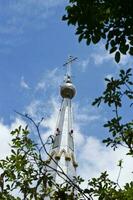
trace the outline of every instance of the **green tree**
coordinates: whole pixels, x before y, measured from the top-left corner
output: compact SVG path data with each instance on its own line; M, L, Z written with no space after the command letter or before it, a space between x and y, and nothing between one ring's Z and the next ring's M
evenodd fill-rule
M79 35L79 42L82 40L86 40L88 46L91 42L94 44L99 43L101 39L105 40L105 49L110 50L109 53L115 53L115 58L116 62L120 62L120 54L126 54L133 55L133 4L132 0L122 0L124 1L116 0L69 0L69 4L66 8L66 15L63 16L63 20L67 21L68 25L74 25L76 28L76 34ZM96 105L99 106L102 102L112 108L115 115L111 120L107 122L104 126L107 127L112 134L112 138L108 138L103 141L108 145L111 144L114 149L120 144L129 148L129 154L133 154L133 119L129 122L122 123L124 116L120 116L119 111L124 105L125 95L129 101L129 108L131 109L132 105L133 95L133 88L132 90L133 83L132 78L131 69L126 70L128 71L121 70L120 74L118 79L113 78L110 80L106 78L107 86L101 97L95 99L92 105Z
M40 146L33 141L30 137L27 125L24 129L20 126L20 127L11 132L12 137L11 150L11 154L4 159L0 161L0 169L2 172L0 176L0 200L22 200L20 199L28 200L33 200L31 199L39 200L43 200L47 197L51 197L51 199L67 199L73 200L79 197L78 193L75 197L73 191L79 189L78 185L74 185L74 183L66 179L66 185L59 185L55 183L51 175L50 171L55 170L48 165L47 161L43 159L44 151L45 145L49 143L50 137L43 146ZM61 174L60 176L64 175L62 170L56 172ZM78 184L78 179L77 182Z
M3 200L43 200L49 198L55 200L77 200L81 195L84 199L88 197L87 196L84 191L80 188L80 184L83 180L79 177L74 177L73 181L65 174L63 170L58 164L56 160L48 153L47 149L47 145L52 145L53 141L53 136L49 136L45 142L43 142L40 131L40 125L43 119L37 123L28 115L19 114L32 122L37 132L38 136L37 140L38 142L38 138L41 144L38 144L33 141L30 136L30 133L27 125L24 129L21 126L10 133L12 137L11 145L11 154L4 159L0 160L0 199ZM65 183L60 185L56 184L51 174L51 170L55 171L59 174L61 178L63 178ZM44 159L46 154L49 159L49 157L59 166L59 170L52 168L49 164L48 160ZM19 194L19 196L16 195Z
M47 199L48 196L52 200L74 200L78 199L83 200L94 200L95 197L100 200L132 200L133 194L133 182L126 184L122 189L119 184L119 179L122 167L122 161L119 162L119 167L120 169L116 183L112 181L108 178L107 172L103 172L100 177L88 180L88 184L86 189L82 189L80 185L84 180L80 177L75 177L75 181L71 181L64 173L61 169L57 171L60 175L65 180L65 184L60 185L55 183L51 175L50 171L55 170L48 165L47 160L43 160L44 152L49 156L46 149L46 145L51 145L53 138L49 137L47 141L40 146L33 141L30 137L30 133L27 126L23 129L20 125L20 127L11 132L12 137L11 150L11 154L4 159L0 161L0 169L1 173L0 178L0 200L42 200ZM35 124L39 129L39 123ZM40 130L38 129L37 133L40 134ZM35 121L30 118L33 122ZM42 140L40 136L38 137Z
M63 16L63 20L67 21L68 25L74 25L76 28L76 33L79 37L79 42L84 39L88 46L92 41L93 45L97 43L102 39L106 41L105 47L110 53L114 53L115 51L115 58L116 62L120 62L120 55L123 54L128 54L133 55L133 4L132 0L69 0L69 4L66 8L67 14Z
M124 123L124 116L121 116L120 114L123 107L124 101L128 102L130 110L132 106L133 95L133 91L132 89L133 85L131 69L130 68L127 70L120 70L119 78L115 79L112 77L111 79L105 78L106 83L106 88L101 97L96 98L92 105L96 105L99 106L102 102L112 109L114 116L112 119L108 120L106 124L104 124L104 127L108 128L110 133L112 137L108 137L108 138L103 140L103 141L107 146L111 145L114 149L119 145L121 145L127 148L128 148L128 154L132 155L133 157L133 119L130 121Z
M66 14L61 18L69 24L67 25L73 25L76 29L76 35L78 35L79 41L86 40L86 44L90 45L91 43L96 44L101 41L101 40L105 42L105 48L110 54L114 53L115 62L119 63L122 54L125 55L133 55L133 4L132 0L69 0L69 4L66 8ZM111 145L111 147L115 150L118 145L122 145L128 149L128 154L133 156L133 120L131 117L130 121L126 121L124 117L120 114L122 109L124 106L124 101L128 102L129 109L131 109L133 105L133 83L131 69L121 70L118 78L105 79L107 84L105 90L101 96L95 99L92 105L100 106L101 103L103 103L112 110L114 117L111 119L103 126L107 128L111 134L108 138L103 141L107 146ZM93 193L93 195L100 199L133 199L133 188L132 183L127 183L123 189L119 188L118 190L119 185L110 181L107 174L103 173L99 179L93 179L89 182L89 186L93 186L88 190L86 190L89 194Z

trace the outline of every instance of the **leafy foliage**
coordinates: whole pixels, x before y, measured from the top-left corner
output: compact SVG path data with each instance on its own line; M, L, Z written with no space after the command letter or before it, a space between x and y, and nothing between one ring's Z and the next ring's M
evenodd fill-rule
M124 116L122 117L119 113L121 112L119 112L122 106L124 106L123 102L122 100L126 98L126 101L129 100L129 108L133 107L132 106L133 96L133 91L132 89L133 83L131 79L132 74L131 73L131 69L126 70L128 71L120 70L119 78L118 79L114 79L113 77L110 79L105 78L106 83L106 88L104 92L103 91L103 95L98 98L97 97L93 103L93 105L99 106L102 102L112 108L113 108L113 113L116 115L103 126L107 127L112 135L111 139L110 137L102 141L108 145L106 146L111 145L114 149L120 144L126 146L129 150L128 154L129 154L133 155L133 118L131 121L124 123Z
M47 162L42 159L42 155L41 150L43 148L38 148L38 145L33 142L30 138L29 132L26 126L24 130L21 126L18 128L11 132L12 137L11 152L10 156L7 156L5 160L0 160L0 169L2 172L0 176L0 200L42 200L47 199L48 196L52 200L76 200L80 199L85 200L92 200L96 197L100 200L122 200L132 200L133 192L133 182L126 184L122 190L118 183L119 175L116 183L111 181L108 177L107 172L102 173L100 177L89 180L87 188L83 190L80 185L84 181L80 176L75 177L72 183L66 179L65 183L60 185L55 183L51 174L48 167ZM119 161L118 167L119 166L121 172L122 166L122 161Z
M1 175L1 189L0 198L3 199L19 200L21 198L19 197L14 197L16 198L10 197L10 198L7 196L11 196L11 192L15 190L16 190L22 194L22 199L36 199L40 200L47 196L50 192L51 191L52 179L51 175L47 173L46 165L42 158L37 146L29 137L29 132L26 126L25 130L24 128L23 130L21 126L19 128L14 131L10 132L13 137L11 147L11 155L4 160L0 160L0 168L4 171ZM46 188L47 185L47 190Z
M104 174L103 172L99 178L93 178L93 179L89 181L88 186L89 184L89 189L85 189L85 192L89 194L94 197L97 197L98 200L117 200L121 199L126 200L132 200L133 194L133 182L129 183L131 184L126 184L126 186L122 189L118 187L117 183L114 182L109 179L108 176L107 172L105 170Z
M58 200L60 199L75 200L79 198L80 194L79 190L82 191L79 187L80 182L81 183L82 179L78 177L72 182L67 180L67 174L65 184L58 185L54 181L50 170L55 170L59 173L56 169L51 168L43 158L42 145L40 148L32 139L31 141L27 125L24 130L20 125L20 127L11 132L12 137L11 152L10 156L7 156L6 159L0 160L0 169L2 172L0 176L0 199L5 200L23 200L21 199L28 200L43 200L48 197L51 199ZM63 177L64 173L60 171L60 176ZM15 198L13 194L13 193L15 193ZM75 195L75 190L77 192ZM49 137L48 140L49 143ZM19 194L19 196L16 195ZM84 194L81 195L84 196Z
M132 0L77 0L69 0L69 4L66 8L66 10L67 14L63 16L63 20L67 21L68 25L72 25L76 26L76 33L79 37L79 42L84 39L86 40L87 45L90 45L90 43L97 44L101 39L105 39L106 41L105 48L111 53L115 53L115 58L116 62L120 61L121 54L127 54L133 55L133 4Z

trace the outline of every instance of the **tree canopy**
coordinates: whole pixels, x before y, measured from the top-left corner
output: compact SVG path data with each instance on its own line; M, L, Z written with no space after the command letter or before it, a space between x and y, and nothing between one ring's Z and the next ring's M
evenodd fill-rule
M120 71L119 78L114 79L113 76L111 79L105 78L106 84L107 82L106 88L101 97L96 98L92 105L96 105L98 106L102 103L103 103L113 110L114 116L112 119L107 121L104 125L104 127L108 128L109 132L110 132L112 137L108 137L108 138L103 140L103 141L107 146L112 145L110 146L114 148L114 150L120 145L124 146L124 147L128 148L128 155L132 155L133 157L133 121L132 117L129 121L125 121L125 117L120 114L121 110L124 106L123 99L128 102L128 107L130 110L132 106L133 94L133 89L132 91L133 84L132 77L131 68L130 68L126 70L121 69Z
M133 182L127 183L122 189L119 184L119 179L122 168L122 161L120 160L118 165L119 169L118 177L116 182L111 181L107 172L102 172L98 178L93 178L89 180L86 188L82 190L81 183L85 181L80 177L75 177L75 180L71 181L65 176L65 183L60 185L55 183L53 178L50 172L51 169L48 164L46 160L43 159L44 152L47 153L46 144L50 144L49 139L42 145L36 144L30 137L30 133L27 126L24 128L20 127L11 132L12 137L11 148L11 154L4 159L0 161L0 172L1 170L0 179L0 200L43 200L48 198L49 196L51 200L93 200L96 198L100 200L132 200L133 194ZM60 176L64 175L64 171L60 171ZM59 171L56 172L59 173Z
M67 21L68 25L74 25L76 28L76 33L79 37L79 42L82 40L86 40L87 45L88 45L92 42L94 44L98 43L101 39L106 40L106 42L105 46L106 50L109 50L109 53L114 53L116 62L119 62L121 54L128 54L133 55L133 4L132 0L69 0L69 4L66 8L67 13L63 16L63 20Z

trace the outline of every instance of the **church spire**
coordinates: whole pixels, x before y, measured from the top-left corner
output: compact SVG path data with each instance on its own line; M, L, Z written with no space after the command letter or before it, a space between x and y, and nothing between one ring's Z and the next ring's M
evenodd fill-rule
M77 163L75 159L74 146L74 140L73 136L74 132L73 127L73 121L72 102L72 98L75 96L76 92L75 86L73 84L71 78L71 63L78 58L69 57L68 61L63 65L67 67L67 69L66 78L60 88L60 92L62 99L62 103L60 107L59 113L57 118L57 122L54 137L54 141L51 150L51 158L49 158L49 164L52 168L56 169L52 171L52 175L55 181L55 182L59 184L64 183L64 179L66 179L66 177L61 178L59 174L55 170L60 171L60 166L65 173L72 181L74 176L76 176L76 171Z

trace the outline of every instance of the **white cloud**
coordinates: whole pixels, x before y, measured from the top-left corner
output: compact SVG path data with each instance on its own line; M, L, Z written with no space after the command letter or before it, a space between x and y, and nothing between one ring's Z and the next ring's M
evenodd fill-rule
M90 57L93 61L95 65L102 65L102 64L111 60L113 61L114 57L114 54L109 54L109 52L105 50L104 44L102 43L100 44L99 44L97 49L96 49L95 53L91 53L90 56Z
M119 64L117 65L124 67L124 66L127 67L132 67L129 65L132 65L133 63L132 59L130 55L121 55L121 59Z
M20 86L25 89L30 89L30 88L28 84L25 80L23 76L21 77Z
M24 121L20 120L21 119L16 118L12 124L10 126L3 123L5 122L1 121L0 122L0 159L2 159L10 153L10 148L9 144L11 141L11 137L10 132L16 128L18 128L21 124L24 128L25 124Z
M48 101L44 101L44 99L38 100L35 98L25 109L24 113L28 114L29 115L37 122L39 122L40 121L42 117L44 117L44 121L42 123L42 129L45 128L46 128L44 139L46 139L48 135L53 134L54 134L54 130L56 123L57 111L59 108L58 104L57 99L53 98L53 95L51 95L49 99L46 100ZM14 129L20 125L25 126L25 125L24 121L17 118L11 123L13 124L9 125L6 125L1 119L0 122L0 159L4 157L9 154L10 150L10 148L9 144L11 140L10 132ZM55 69L51 71L47 71L47 73L45 73L43 79L41 80L45 86L46 83L46 89L51 91L52 90L56 87L58 89L57 85L58 85L61 83L62 77L60 73L57 73L58 71L57 67L56 69ZM25 89L29 89L30 88L22 75L20 83L21 87ZM48 117L49 114L52 117ZM36 85L39 86L39 83ZM42 86L41 88L38 89L42 89ZM52 116L51 114L52 111Z
M22 37L23 36L28 32L32 30L37 30L44 29L46 26L47 21L45 20L47 19L55 13L57 6L64 4L64 0L23 0L19 1L13 0L15 1L10 1L7 3L1 5L0 10L0 16L1 20L0 33L1 36L0 45L7 48L15 46L25 42L26 38Z
M42 21L40 20L45 20L50 14L50 9L60 5L63 3L63 0L28 0L24 0L22 1L14 1L14 3L11 3L8 7L11 13L11 17L8 22L8 24L18 25L18 21L19 22L23 23L21 24L22 28L30 28L26 25L33 26L37 26L38 19L41 23ZM17 18L18 17L20 18Z
M79 125L75 123L74 126L74 139L75 149L78 153L79 152L82 145L84 144L85 140L84 136L81 132Z
M103 43L99 43L101 44L98 44L97 48L94 48L92 52L93 53L91 53L83 60L78 64L81 66L83 72L86 71L86 68L89 67L89 63L91 63L91 61L97 66L101 66L106 63L112 61L113 66L119 67L122 66L122 67L127 66L125 67L129 66L130 67L133 63L131 56L127 54L128 55L125 55L121 54L121 59L119 63L117 64L115 61L115 53L110 54L106 49L105 51L105 47Z
M42 80L39 82L38 83L36 87L36 90L44 90L46 87L45 79L44 81Z
M52 70L48 71L45 75L45 81L46 79L48 84L49 82L49 86L53 88L53 89L56 88L58 89L60 84L62 83L62 77L63 77L62 73L61 73L59 68L55 68Z
M101 109L98 109L93 106L90 104L84 105L84 107L82 107L79 103L75 103L74 106L74 118L76 122L76 124L79 124L79 126L84 126L86 124L91 124L92 122L96 122L95 123L103 117L101 114ZM102 113L103 115L103 112Z
M80 124L77 120L74 126L74 137L76 149L76 155L79 165L78 170L78 174L80 174L85 180L90 179L90 178L99 176L101 172L107 170L112 180L116 181L118 174L119 169L118 169L117 165L119 160L123 158L124 164L123 162L123 167L120 178L120 184L122 185L126 182L132 180L133 176L132 172L133 160L130 156L126 156L126 150L122 147L120 147L115 151L109 148L106 148L100 141L100 140L92 136L85 136L82 132L81 134ZM48 117L46 117L42 123L42 127L47 129L42 132L42 136L44 141L45 142L49 135L53 135L55 130L57 117L59 109L59 103L55 98L51 98L49 104L52 111L51 115ZM9 126L5 125L1 120L0 124L0 128L1 132L0 137L0 146L2 147L0 153L0 158L2 158L7 155L10 151L9 143L11 139L9 132L15 128L17 126L21 124L22 125L25 123L19 119L17 119ZM40 105L40 104L39 100L38 102L34 102L29 108L30 114L34 115L35 116ZM79 116L80 120L85 119L86 123L88 123L88 112L86 112L82 109L78 105L76 109L80 109L81 116ZM77 115L77 110L75 110L73 114ZM83 111L84 115L82 117L82 112Z
M84 135L81 131L81 126L87 126L89 130L89 125L96 124L99 120L103 119L103 113L102 109L98 110L90 105L83 108L80 104L76 103L74 105L74 136L76 155L79 165L78 169L78 173L86 179L86 180L93 177L99 176L101 172L107 170L112 180L116 181L118 174L119 170L117 166L119 160L123 158L124 162L123 167L120 179L120 184L124 185L123 184L128 181L133 179L131 174L132 170L133 161L131 157L125 155L126 151L124 148L120 147L115 151L109 148L107 148L101 143L99 139L94 137L90 135L91 136ZM46 141L49 135L54 135L58 113L60 108L60 104L57 98L53 97L53 95L49 95L50 97L45 103L47 107L44 106L44 102L41 100L36 100L31 103L27 109L27 113L34 117L39 121L43 117L42 113L48 113L43 120L41 125L42 137L44 142ZM56 69L45 73L42 79L37 85L37 86L41 83L45 84L44 88L45 92L50 89L59 89L58 86L61 82L62 78L62 75L58 74ZM113 75L109 74L106 76L109 78ZM43 87L38 89L43 89Z
M119 169L117 166L119 160L123 158L124 164L123 162L123 167L119 181L120 185L123 185L125 182L132 181L133 177L132 170L133 163L133 159L129 156L125 155L127 150L122 147L120 147L115 151L109 148L106 148L97 138L90 136L85 136L81 133L80 129L79 124L76 124L74 129L77 158L79 165L78 170L78 174L86 180L90 179L90 178L99 176L101 172L107 170L108 173L111 180L116 181L118 176ZM9 126L5 125L3 121L1 119L0 126L0 131L1 129L0 138L0 145L1 149L0 154L0 159L4 158L6 156L10 153L10 148L9 144L11 140L10 131L14 129L20 125L25 126L25 124L22 120L18 119L17 119ZM53 134L55 129L58 110L57 108L59 107L58 103L53 99L51 103L53 106L53 113L50 117L46 119L43 125L44 126L46 125L48 129L43 136L43 140L46 141L47 137L52 134ZM85 187L87 183L87 181L86 181L83 187Z
M97 48L93 48L93 50L87 57L87 58L82 61L81 60L81 64L83 71L85 71L91 61L96 65L104 65L102 64L112 60L112 62L114 58L114 54L109 54L109 52L105 50L104 44L103 43L99 43L101 44L98 44Z
M83 72L85 72L87 67L88 67L90 62L90 58L89 55L87 59L86 57L86 59L81 61L82 62L78 62L78 64L82 69Z
M46 139L47 136L52 134L53 135L55 131L56 123L60 107L59 99L54 97L52 94L46 102L45 102L38 100L33 100L30 105L26 107L26 111L25 112L29 115L38 123L43 116L45 118L41 124L44 129L44 126L47 130L43 136ZM94 123L95 123L103 118L103 117L101 114L101 110L99 110L90 105L88 105L85 107L81 107L79 103L73 103L74 121L75 137L76 143L77 145L83 142L83 137L80 131L81 126L88 125ZM87 106L87 110L86 108Z
M113 74L108 74L107 73L106 78L110 80L113 76Z
M90 179L90 178L99 176L101 172L107 171L111 180L116 181L118 176L119 169L117 165L119 160L122 159L123 159L124 163L123 162L123 167L119 181L120 185L122 185L126 182L131 181L133 178L132 169L133 163L133 159L131 156L127 156L126 153L126 149L123 148L125 147L120 147L115 151L109 148L106 148L98 139L91 136L85 138L85 141L81 147L78 155L79 169L78 171L81 176L82 178L82 176L86 179Z
M50 101L50 106L52 110L52 112L50 116L43 120L45 121L42 122L42 126L48 128L46 129L48 130L43 133L43 138L45 142L46 140L47 139L49 135L54 135L56 127L58 113L59 111L59 105L57 101L54 100L56 99L52 99L48 101Z
M0 159L4 158L5 156L9 154L10 150L9 143L11 141L11 137L9 133L9 128L2 123L0 123L0 133L1 131L0 136L0 148L1 146L0 155Z
M43 74L43 76L37 84L36 83L35 90L35 94L34 98L29 105L25 107L25 113L29 115L36 121L40 121L40 120L42 117L47 118L47 116L51 114L56 106L53 104L57 104L57 99L59 95L59 89L60 89L59 85L61 84L62 80L62 75L56 67L55 69L51 70L49 70ZM41 92L41 97L40 99L40 95L38 95L38 92ZM53 110L51 109L53 108ZM53 107L54 106L54 108Z
M106 170L108 171L110 179L114 181L116 181L118 175L119 169L117 165L119 160L123 158L124 164L123 162L123 167L120 178L120 184L122 185L126 182L131 181L133 177L131 173L132 172L133 160L131 157L126 155L126 151L127 150L122 147L120 147L115 151L109 148L106 148L100 141L100 140L92 136L85 136L85 135L81 133L80 125L77 121L74 125L74 138L76 149L76 156L79 164L78 173L82 176L87 180L93 177L96 177L100 175L100 173ZM59 103L56 102L53 98L51 102L51 107L53 111L49 117L43 122L43 127L47 127L47 131L45 131L42 135L44 142L48 137L50 135L54 135L54 133L56 125L57 116L58 116ZM84 116L82 116L82 109L79 108L81 114L80 119L84 119L86 120L88 116L87 116L86 117L84 112ZM75 111L75 116L77 113L77 111ZM89 114L87 112L86 115L87 115ZM96 119L93 120L97 120L97 117Z
M119 160L122 159L124 160L122 172L120 178L120 184L122 185L126 182L130 181L133 178L131 173L132 171L133 159L129 156L125 155L127 150L122 147L120 147L115 151L109 148L106 148L100 141L100 140L92 136L85 136L85 135L81 133L80 126L80 122L79 124L77 120L74 126L74 137L77 155L76 156L79 164L78 173L86 179L86 180L90 178L99 176L101 172L107 170L110 176L111 180L116 181L118 175L119 169L117 166ZM55 99L51 99L51 108L53 111L50 116L43 121L42 126L47 128L47 130L43 132L42 137L45 142L49 135L54 135L54 133L56 125L57 115L58 117L59 104ZM79 116L80 120L85 120L87 124L88 122L88 114L87 112L82 115L82 110L78 105L76 109L74 112L75 115L77 115L77 109L80 109L81 116ZM98 120L94 116L94 120Z
M90 106L86 108L82 108L79 104L75 103L74 108L75 123L74 126L74 137L77 156L76 156L79 164L78 173L86 179L86 180L92 177L99 176L101 172L107 170L110 175L110 178L115 181L117 178L118 170L117 164L120 159L124 160L123 168L120 179L121 185L127 181L132 180L132 176L131 171L132 171L133 161L131 157L125 156L126 152L125 148L120 147L115 152L112 150L103 146L99 139L91 136L85 136L81 131L81 126L87 124L89 130L89 125L93 122L98 123L96 122L102 118L101 112ZM49 135L53 135L55 130L58 113L60 106L59 102L55 97L51 96L46 103L41 100L36 100L32 101L30 105L26 108L26 112L38 121L43 117L44 117L44 113L48 113L48 116L45 116L44 120L41 125L42 131L42 137L45 142ZM0 123L0 129L2 133L0 136L0 144L2 147L0 154L0 156L6 155L9 153L10 149L8 145L11 139L9 133L13 129L16 124L23 123L17 119L10 127L3 124L3 122ZM62 75L57 76L57 68L51 72L46 73L43 78L40 82L43 82L47 89L50 87L53 88L57 87L60 84Z
M59 68L54 68L53 70L49 70L46 72L44 74L42 78L37 84L35 90L37 91L41 90L50 91L54 89L54 90L59 88L57 87L61 84L63 75L60 73Z
M79 61L79 66L80 66L83 72L85 72L87 68L87 66L88 68L90 63L92 66L91 62L93 62L96 66L100 66L107 62L112 60L113 62L114 56L113 54L108 54L110 53L106 51L103 43L100 44L98 44L98 47L93 49L93 50L85 59L80 62Z
M31 117L35 117L37 113L41 103L39 102L41 101L35 100L31 102L26 108L26 114L30 115Z

